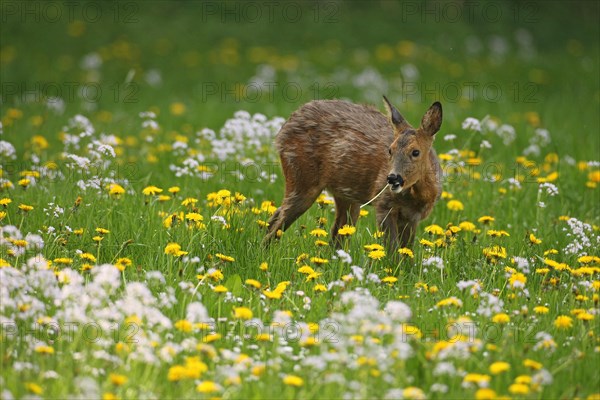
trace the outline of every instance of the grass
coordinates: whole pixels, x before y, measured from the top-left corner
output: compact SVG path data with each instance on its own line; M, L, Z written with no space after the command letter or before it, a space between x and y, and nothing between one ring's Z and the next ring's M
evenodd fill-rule
M600 382L594 367L599 361L599 158L598 5L593 3L488 3L502 11L497 20L480 12L454 20L448 8L425 14L424 3L373 3L289 3L303 14L295 23L279 9L252 22L249 9L238 9L239 21L221 10L222 3L181 2L103 3L101 19L91 22L81 11L98 3L78 2L71 20L66 13L53 21L41 2L36 14L21 14L22 3L4 2L0 58L2 135L0 213L2 396L137 398L194 397L253 398L451 398L507 396L514 398L595 398L600 392ZM315 228L330 229L335 208L324 196L267 250L259 245L265 232L263 225L283 197L283 181L272 140L284 118L311 98L345 98L378 106L386 93L413 124L434 100L442 101L445 120L433 146L444 159L444 195L429 218L421 224L412 255L378 257L364 246L382 243L370 206L342 247L346 254L316 243ZM89 136L82 136L78 147L68 143L88 125ZM462 126L467 117L478 119L482 130ZM74 156L89 158L90 165L78 166ZM150 185L163 191L143 194Z

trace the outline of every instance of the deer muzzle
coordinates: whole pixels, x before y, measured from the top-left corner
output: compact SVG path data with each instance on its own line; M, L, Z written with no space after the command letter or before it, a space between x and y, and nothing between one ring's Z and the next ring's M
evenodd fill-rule
M389 174L387 178L387 182L390 186L391 191L396 192L396 193L401 191L404 184L404 182L403 178L399 175L392 173L390 174Z

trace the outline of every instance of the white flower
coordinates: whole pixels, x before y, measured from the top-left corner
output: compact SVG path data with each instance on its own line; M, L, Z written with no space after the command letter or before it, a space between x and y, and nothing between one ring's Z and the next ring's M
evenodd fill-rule
M541 192L544 188L549 196L554 196L559 194L559 190L558 189L554 184L547 182L540 184L538 191Z
M462 125L462 129L469 130L478 131L476 132L481 132L481 124L479 120L471 117L468 117L463 121Z
M424 266L429 266L433 265L440 270L444 268L444 263L442 258L437 256L433 256L435 257L430 257L422 261Z
M514 127L510 125L506 124L502 124L496 131L496 134L503 140L504 145L509 145L515 140L516 136L516 132Z
M389 301L384 308L384 310L392 319L397 321L404 322L408 321L412 317L412 312L409 306L403 302L399 301Z
M0 157L3 157L9 159L15 159L16 157L16 151L14 147L11 143L1 140L0 141Z
M338 249L336 252L337 255L340 260L344 263L348 264L352 263L352 258L349 253L348 253L341 249Z
M198 302L192 302L188 304L186 311L186 320L191 321L189 322L195 323L208 322L209 318L208 312L206 308L202 303Z
M89 70L99 69L99 68L102 64L102 59L100 55L97 53L93 52L86 55L85 55L81 61L80 65L82 69Z

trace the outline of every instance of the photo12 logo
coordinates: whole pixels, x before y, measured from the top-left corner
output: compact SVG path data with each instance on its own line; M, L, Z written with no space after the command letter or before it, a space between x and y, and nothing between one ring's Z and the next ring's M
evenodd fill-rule
M104 99L116 103L137 103L140 86L133 81L125 83L111 82L100 83L96 82L79 82L75 81L61 82L5 82L0 83L0 98L4 104L14 99L20 103L39 103L48 101L50 99L61 99L65 102L70 103L80 100L87 103L97 103Z
M9 1L0 1L0 22L5 23L11 21L17 21L21 23L52 23L81 21L85 23L111 22L116 23L139 23L139 3L131 1L116 1L112 2L96 1L74 1L70 0L64 1Z
M0 325L0 336L3 341L20 340L27 340L36 343L64 342L73 343L77 341L82 341L90 344L98 342L102 340L112 339L116 342L133 343L137 343L137 336L140 330L140 325L131 322L123 323L102 324L93 321L89 322L68 322L46 321L29 324L3 321Z
M271 23L277 22L296 23L302 20L307 20L316 23L335 23L339 21L341 11L339 2L333 1L303 1L299 2L289 1L203 1L200 3L201 11L201 22L216 21L223 23L239 22L250 23L258 23L262 22Z

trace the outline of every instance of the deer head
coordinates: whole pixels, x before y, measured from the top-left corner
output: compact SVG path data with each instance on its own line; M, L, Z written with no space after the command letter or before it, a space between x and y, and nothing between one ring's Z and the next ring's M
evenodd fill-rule
M442 121L442 105L436 101L428 110L423 117L420 126L415 130L402 116L398 110L388 100L384 95L385 103L394 133L394 140L389 148L390 170L387 181L392 192L399 193L410 188L422 179L425 174L431 173L431 168L429 154L435 134L439 131Z

